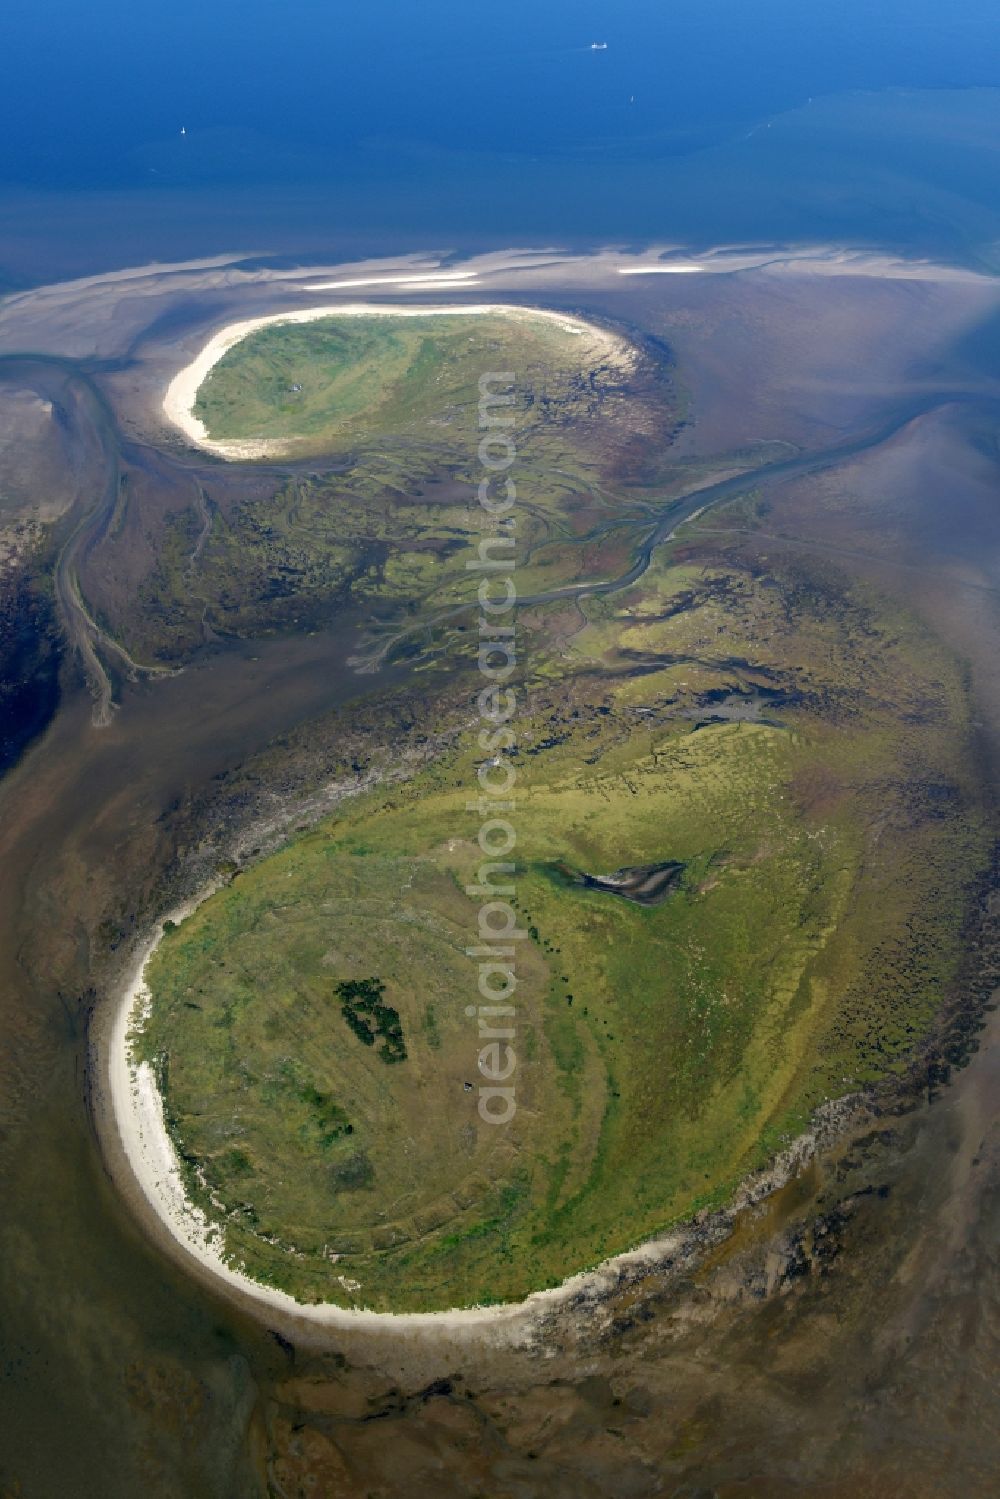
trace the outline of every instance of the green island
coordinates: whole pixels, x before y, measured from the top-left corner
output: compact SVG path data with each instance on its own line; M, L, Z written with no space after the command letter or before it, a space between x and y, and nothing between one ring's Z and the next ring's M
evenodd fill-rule
M470 411L477 407L483 370L517 371L520 392L517 407L522 417L537 403L540 417L565 422L573 395L591 386L590 370L602 370L605 379L623 377L630 361L630 345L593 324L514 308L504 311L393 316L385 313L335 314L304 323L278 323L261 328L235 344L211 370L198 391L194 411L213 440L266 441L293 455L350 452L376 443L396 449L416 441L436 450L456 440L464 446Z
M474 645L448 624L426 670L422 728L443 728L445 694L466 671L470 709L436 755L403 781L374 786L236 877L163 938L146 972L152 1000L133 1052L155 1068L190 1197L222 1230L227 1262L302 1299L393 1311L433 1310L520 1298L628 1248L701 1208L722 1203L738 1181L804 1127L817 1104L906 1069L960 971L964 912L987 853L962 668L913 616L833 564L788 552L768 557L691 525L655 553L642 577L612 593L524 606L522 667L518 675L516 911L526 936L517 949L517 1114L502 1128L483 1123L477 1109L476 943L479 818L466 807L483 757L470 723L475 692ZM563 534L557 547L564 576L591 570L595 549ZM743 532L755 526L754 504L740 501L728 511Z

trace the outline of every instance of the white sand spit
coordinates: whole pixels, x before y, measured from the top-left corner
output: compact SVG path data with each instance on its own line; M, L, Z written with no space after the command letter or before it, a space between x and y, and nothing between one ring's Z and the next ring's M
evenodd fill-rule
M443 285L467 285L479 281L479 274L473 271L440 271L428 270L420 274L394 275L305 283L304 290L318 292L379 286L408 287L419 289Z

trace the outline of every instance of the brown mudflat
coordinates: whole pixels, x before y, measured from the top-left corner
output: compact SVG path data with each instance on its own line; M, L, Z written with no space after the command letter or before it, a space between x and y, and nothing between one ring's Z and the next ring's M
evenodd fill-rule
M222 804L234 823L266 794L302 790L336 754L337 722L296 739L301 724L355 700L370 684L347 670L348 637L283 638L218 654L174 679L126 687L111 727L94 730L87 696L71 681L49 732L0 786L4 888L0 895L2 1058L2 1247L4 1451L0 1459L0 1492L117 1496L275 1493L587 1496L719 1495L723 1499L815 1495L822 1499L978 1499L995 1491L995 1327L1000 1305L995 1249L1000 1222L1000 1161L993 1117L1000 1060L997 1014L989 1016L972 1062L955 1072L940 1064L911 1095L746 1218L733 1240L706 1260L626 1286L604 1306L584 1309L529 1348L349 1335L319 1345L291 1320L267 1328L203 1287L143 1236L106 1176L87 1112L88 1031L101 1021L96 992L126 944L219 830ZM954 330L982 312L973 291L787 278L777 299L765 275L593 292L593 307L669 331L687 370L705 453L765 433L807 444L825 421L862 430L894 396L908 363L933 343L943 361ZM761 554L774 547L821 549L903 597L966 657L979 703L983 758L993 767L1000 738L997 470L973 406L945 405L947 383L996 399L992 378L955 363L941 378L942 407L841 471L788 484L760 536L731 542ZM731 358L722 357L723 330L742 308Z

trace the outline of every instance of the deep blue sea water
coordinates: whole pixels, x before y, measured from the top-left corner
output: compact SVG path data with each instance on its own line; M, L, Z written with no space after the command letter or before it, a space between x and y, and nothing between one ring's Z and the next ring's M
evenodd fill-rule
M117 186L141 183L158 156L163 171L226 173L222 160L201 164L201 144L217 130L251 133L261 145L263 166L337 173L353 152L375 143L553 156L620 148L648 152L685 150L727 136L736 124L784 111L815 95L849 90L990 85L1000 81L1000 33L996 5L985 0L839 0L690 0L605 0L419 0L331 0L185 0L138 4L133 0L7 0L0 17L0 181ZM235 156L230 171L253 170ZM607 52L590 52L594 40L607 42Z
M847 238L962 254L1000 236L1000 188L992 159L1000 117L1000 18L988 0L840 0L618 0L615 4L584 0L369 0L363 5L336 0L179 0L158 5L125 0L7 0L0 13L0 274L30 275L33 251L80 258L223 248L229 222L273 249L326 241L485 242L749 238ZM96 215L123 221L98 251ZM250 189L260 196L257 226L247 200Z

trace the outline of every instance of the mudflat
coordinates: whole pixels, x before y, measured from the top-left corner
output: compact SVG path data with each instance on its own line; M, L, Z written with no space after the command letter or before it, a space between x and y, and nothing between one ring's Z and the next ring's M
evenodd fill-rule
M448 785L417 786L441 753L460 769L464 683L443 668L459 658L463 622L455 596L430 601L416 637L394 594L375 623L351 613L351 591L294 624L308 575L303 567L263 628L198 579L217 527L243 524L301 472L243 475L161 442L156 395L205 327L149 337L132 369L101 374L128 480L101 501L101 524L70 558L116 704L107 727L93 727L86 693L71 689L49 731L5 784L7 1006L14 1045L6 1064L11 1221L25 1230L5 1260L16 1337L56 1285L73 1284L83 1323L48 1335L68 1379L102 1371L102 1405L70 1419L79 1452L94 1454L124 1411L152 1434L176 1406L179 1371L215 1384L231 1408L253 1405L244 1363L324 1443L327 1407L390 1411L448 1464L456 1445L440 1438L432 1401L398 1405L398 1381L416 1393L453 1374L458 1336L468 1389L451 1420L504 1421L512 1461L601 1483L612 1469L602 1441L626 1409L638 1462L723 1484L735 1462L698 1417L706 1401L754 1441L768 1472L830 1475L830 1451L796 1379L776 1395L770 1369L815 1370L818 1346L834 1412L873 1387L883 1392L837 1447L836 1480L847 1493L863 1457L867 1475L888 1410L941 1483L974 1492L985 1456L971 1447L941 1462L956 1366L946 1334L955 1308L990 1305L985 1225L997 1194L983 1128L995 1054L989 1030L974 1060L943 1087L972 1026L973 974L929 1002L918 1023L931 1051L904 1031L915 1017L894 1009L889 1034L853 1010L849 1046L879 1078L896 1071L896 1095L845 1069L876 1111L839 1143L825 1135L806 1170L717 1235L709 1216L686 1248L612 1275L580 1305L542 1312L551 1357L540 1372L527 1329L501 1345L486 1326L433 1335L338 1329L331 1365L331 1336L274 1307L264 1317L302 1350L293 1375L279 1346L203 1280L162 1234L151 1251L132 1226L151 1224L108 1129L104 1143L124 1195L103 1184L72 1069L94 1037L93 1095L106 1126L102 1038L126 952L207 879L243 871L216 896L219 915L247 878L266 889L273 860L308 859L341 823L319 824L329 786L391 770L386 743L416 733L428 752L383 823L411 827L415 858L431 878ZM808 833L854 811L870 851L923 826L931 843L972 826L994 738L991 462L978 439L997 397L992 376L971 361L959 339L991 311L992 288L973 281L761 272L739 278L600 276L586 264L564 271L573 304L670 344L698 421L677 431L657 471L632 469L626 491L574 481L578 534L538 519L529 568L559 556L556 587L531 586L544 673L534 701L556 696L556 722L529 743L589 732L623 782L643 768L632 731L622 747L583 708L650 709L655 677L683 714L644 731L651 761L683 739L700 758L729 738L788 746L796 799ZM560 857L594 873L699 856L681 841L665 765L647 775L663 816L571 849L558 742L536 755L535 797L553 807L526 908L551 945L570 898L607 923L681 919L680 889L655 909L541 882ZM692 727L711 714L712 693L759 689L785 659L837 700L810 707L783 681L767 712L778 725ZM591 585L626 578L667 506L738 471L747 484L652 552L637 580L607 594ZM160 538L172 538L178 576L190 567L202 626L183 636L165 607ZM152 325L172 304L220 293L210 268L146 277ZM585 1443L536 1430L556 1377L567 1383L560 1411L603 1412ZM642 1410L675 1396L679 1368L698 1370L682 1401L692 1440L680 1454ZM886 776L866 788L835 756L876 728ZM860 445L841 462L768 476L768 467L827 445L830 424ZM361 1424L338 1437L356 1462L392 1481L394 1457ZM929 856L910 894L923 914L963 889ZM971 886L962 924L965 959L983 957L989 945ZM741 853L704 871L703 909L738 881ZM987 1352L974 1335L960 1352L966 1390L988 1377ZM67 349L100 326L101 292L89 288ZM93 1189L61 1193L58 1216L39 1211L39 1183L70 1185L70 1175ZM753 648L722 654L722 597ZM167 671L135 682L114 665L115 647ZM362 843L378 790L346 802ZM35 305L60 309L50 340L73 322L66 288ZM732 337L727 315L738 303L753 314L753 338ZM927 758L943 740L968 750L965 768ZM835 752L822 735L832 705L846 716ZM903 1454L880 1447L882 1476L896 1483ZM330 970L332 983L379 974L373 965ZM885 1337L874 1351L867 1335L876 1298ZM538 271L533 296L557 297L551 271ZM934 347L940 364L930 381L915 352ZM778 844L752 871L786 858L777 813ZM362 1047L336 1011L338 1045ZM812 629L812 645L797 663L790 644ZM386 988L407 1039L417 1028ZM145 587L140 609L127 603L133 577ZM288 303L286 284L251 294ZM870 902L872 922L904 908ZM397 675L358 674L348 657ZM279 1421L269 1438L295 1458ZM572 592L581 561L592 591ZM680 582L693 598L671 617ZM122 1388L123 1350L136 1372ZM212 530L192 562L207 514ZM336 852L365 866L374 854Z

